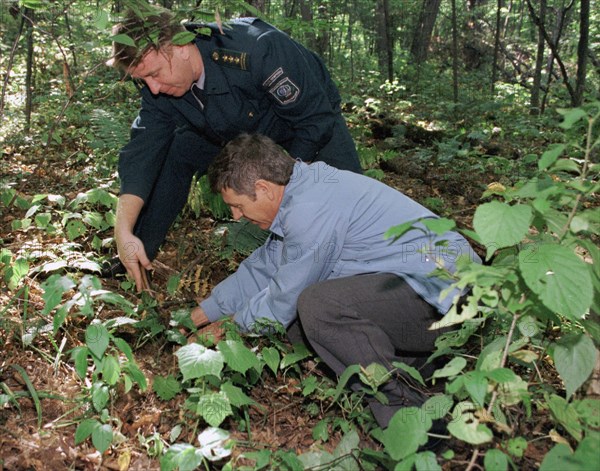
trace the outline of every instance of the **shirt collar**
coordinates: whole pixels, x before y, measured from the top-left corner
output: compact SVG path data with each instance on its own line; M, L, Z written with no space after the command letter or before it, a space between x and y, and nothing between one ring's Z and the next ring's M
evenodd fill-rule
M269 229L273 233L280 237L284 237L282 220L282 214L286 209L289 204L295 189L296 189L302 180L303 175L308 174L307 170L308 164L305 163L298 159L297 159L288 183L285 187L284 193L277 213Z

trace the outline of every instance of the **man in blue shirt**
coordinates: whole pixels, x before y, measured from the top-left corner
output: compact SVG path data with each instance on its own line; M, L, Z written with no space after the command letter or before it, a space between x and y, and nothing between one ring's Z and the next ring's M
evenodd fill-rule
M349 365L379 363L391 369L394 361L415 364L432 349L440 331L428 329L449 310L454 298L462 294L455 290L441 300L439 295L452 284L449 280L431 276L431 272L439 266L453 273L457 257L464 256L479 260L467 242L459 233L434 234L421 224L407 232L394 243L384 237L384 233L393 226L424 218L438 217L406 196L382 183L362 175L336 169L320 162L309 164L293 159L266 136L245 134L228 143L209 169L208 176L212 191L221 193L236 219L244 218L271 233L267 241L242 263L236 272L217 285L209 296L191 312L195 325L215 331L215 322L229 315L245 331L251 330L258 319L280 321L287 328L299 326L316 352L339 376ZM380 426L385 427L395 411L402 407L421 404L424 400L423 394L411 389L401 380L393 379L382 390L390 400L389 406L373 401L370 405Z
M149 269L170 226L186 202L193 176L202 175L222 147L241 132L255 132L269 136L296 158L309 162L320 160L338 168L361 172L358 156L340 109L340 95L321 59L281 31L258 19L244 18L222 25L180 25L169 11L148 6L148 11L129 15L114 31L115 35L127 36L136 45L115 43L111 64L146 84L141 90L141 109L132 126L130 142L121 150L119 161L121 185L115 228L117 249L121 262L140 290L144 285L145 269Z

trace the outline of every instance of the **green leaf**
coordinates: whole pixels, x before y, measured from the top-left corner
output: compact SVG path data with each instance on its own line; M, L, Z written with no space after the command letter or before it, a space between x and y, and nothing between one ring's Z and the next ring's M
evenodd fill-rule
M195 33L188 31L182 31L184 32L179 32L174 35L171 41L173 45L184 45L188 43L189 43L195 39L196 35Z
M417 224L418 220L412 220L414 221L409 221L399 225L394 226L387 230L384 234L384 239L393 238L394 241L398 239L408 232L415 229L423 231L422 229L414 226Z
M230 436L227 431L214 427L209 427L199 434L198 439L200 447L199 452L206 458L211 461L218 461L230 456L232 452L231 447L227 446Z
M535 251L520 251L519 256L519 268L528 287L537 294L544 305L552 311L566 316L573 320L579 320L587 311L593 300L593 293L591 277L587 265L569 248L553 244L540 244Z
M314 441L320 440L326 443L329 437L328 425L328 421L325 419L321 419L313 429L312 433L312 437Z
M115 356L111 355L107 355L103 358L102 365L102 378L108 385L113 386L118 382L121 371L121 368L118 360Z
M474 370L476 371L471 371L466 374L463 381L464 386L472 399L478 407L483 407L485 403L485 397L487 393L488 383L485 372Z
M579 419L579 415L575 406L569 403L563 398L554 394L552 394L547 401L548 406L555 420L561 424L567 432L573 436L578 441L582 439L582 428Z
M229 400L224 392L220 392L216 393L208 393L200 396L196 408L196 412L210 425L214 427L218 427L226 417L233 414Z
M570 469L565 458L569 458L572 454L570 447L564 444L560 443L555 446L545 455L541 465L539 469L541 471L550 471L565 470Z
M528 444L526 439L522 437L515 437L517 438L512 438L508 440L507 451L512 455L518 458L521 458L527 448Z
M490 449L485 453L484 461L485 471L506 471L508 468L508 458L504 453L499 450L495 449Z
M247 405L255 404L255 401L244 393L242 389L234 385L229 381L221 385L221 389L226 395L230 403L234 406L240 408Z
M103 324L97 323L93 323L88 326L85 333L85 338L86 344L89 349L96 358L101 359L109 344L110 335L107 329Z
M174 354L178 357L179 367L183 375L184 381L208 375L213 375L220 378L221 372L224 365L223 354L214 350L209 349L199 344L193 343L182 347Z
M466 402L461 402L453 409L452 419L448 424L448 430L453 436L470 444L479 445L491 441L493 437L492 431L485 425L480 423L479 420L472 411L476 409L472 403Z
M136 45L134 40L129 36L125 34L118 34L116 35L115 35L110 38L113 42L126 45L127 46L135 47Z
M429 451L425 451L427 452L418 453L415 458L414 466L416 471L442 471L442 467L438 463L435 453Z
M97 382L92 385L92 393L91 397L92 399L92 403L96 411L100 412L105 408L108 402L110 396L108 386L102 382Z
M75 445L79 444L86 440L92 433L92 432L102 424L95 419L85 419L79 423L75 432Z
M335 467L347 471L358 471L361 469L358 465L357 457L360 440L357 432L353 429L346 433L334 451L333 455L335 460Z
M532 217L532 212L531 207L519 204L511 206L507 204L496 201L480 205L476 210L473 221L473 225L477 233L481 238L487 249L487 258L489 259L496 250L518 244L527 234Z
M53 334L56 335L56 334L64 322L68 314L68 310L66 306L61 306L54 315L53 318Z
M427 432L432 424L430 417L419 408L411 407L407 407L399 410L395 413L382 435L382 442L387 453L395 460L400 460L416 452L420 446L425 444L428 439Z
M580 333L578 334L571 334L562 338L555 343L552 356L559 374L565 383L567 400L589 377L595 366L598 355L598 351L595 347L593 342L589 336Z
M179 382L171 375L166 377L156 376L155 375L153 383L153 389L156 394L163 400L167 401L171 399L177 395L181 390L181 386Z
M112 426L108 424L103 424L95 428L92 432L92 443L97 450L101 453L104 453L110 446L112 442L113 438L113 433Z
M466 359L462 357L454 357L451 361L447 363L444 367L435 371L433 375L434 378L442 378L455 376L459 373L466 367L467 363Z
M281 357L279 352L276 348L272 347L266 347L261 350L261 355L264 360L273 373L277 374L278 369Z
M392 362L393 366L407 373L408 374L422 385L425 386L425 383L420 373L417 369L406 364L402 362Z
M167 284L167 291L170 295L174 295L177 291L181 279L181 275L173 275L169 277Z
M71 359L74 361L75 369L80 378L85 378L87 371L87 360L89 352L88 348L84 346L80 346L74 348L71 352Z
M171 471L177 469L180 471L192 471L197 469L202 463L203 457L199 451L193 446L189 444L179 443L174 443L160 459L160 470Z
M49 314L60 302L64 293L75 286L74 282L69 277L56 274L52 275L41 285L44 290L44 294L42 296L45 302L43 314Z
M302 360L310 356L311 352L303 345L299 344L295 344L293 348L293 352L286 354L283 358L280 365L281 368L284 369L293 364L297 363Z
M543 153L538 163L538 168L541 172L554 163L566 148L566 144L559 144L551 146L551 148Z
M129 374L133 380L137 383L141 391L145 391L147 387L147 383L145 375L133 361L129 361L122 369Z
M455 229L456 225L455 221L445 218L427 218L421 220L422 224L428 229L434 233L438 235L442 235L446 233Z
M218 342L218 349L222 354L225 361L230 368L243 374L249 369L252 368L259 372L260 368L260 362L257 356L239 341L229 340Z
M436 395L429 398L420 408L433 420L440 419L446 416L450 411L453 405L453 401L451 397L446 395Z
M557 109L558 113L563 114L563 122L559 125L564 129L569 129L580 120L587 117L587 113L583 109L579 108L574 108L572 109Z
M107 27L109 23L109 17L108 12L104 10L99 10L101 11L98 11L93 20L95 28L101 31L105 30Z
M77 238L86 234L87 230L86 226L81 220L77 219L70 219L65 228L66 233L69 239L69 240L73 240Z

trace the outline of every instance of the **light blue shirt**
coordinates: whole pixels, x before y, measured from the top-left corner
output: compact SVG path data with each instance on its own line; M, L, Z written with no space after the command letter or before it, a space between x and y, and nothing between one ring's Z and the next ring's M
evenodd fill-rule
M421 226L422 230L412 229L395 242L384 238L384 233L393 226L422 218L438 218L435 214L389 186L365 176L336 169L320 162L309 164L296 162L290 182L286 186L280 207L270 228L271 234L267 241L242 263L236 272L216 286L209 297L200 304L209 319L213 322L229 314L244 330L249 330L257 319L266 318L279 321L287 328L296 318L297 300L302 291L309 286L324 280L370 273L392 273L401 277L426 301L444 315L452 304L453 293L440 300L440 292L448 287L451 282L429 275L439 263L453 273L456 259L462 255L480 261L464 237L454 231L438 236Z

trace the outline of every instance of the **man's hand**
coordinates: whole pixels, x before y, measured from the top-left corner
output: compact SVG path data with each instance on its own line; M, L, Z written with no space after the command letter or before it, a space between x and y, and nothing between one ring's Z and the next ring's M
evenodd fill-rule
M190 336L190 342L197 340L199 340L203 343L210 342L216 344L223 339L225 334L225 330L222 326L224 320L220 320L213 323L210 323L197 331L194 335Z
M132 234L122 234L116 238L118 256L126 269L128 274L135 282L138 293L139 292L150 289L146 271L152 269L152 265L146 254L144 246L141 240Z
M121 194L118 201L114 234L117 246L118 256L125 267L129 276L133 278L138 292L149 289L149 285L147 277L146 270L152 269L152 265L146 254L144 246L141 240L133 234L133 229L144 204L143 200L137 196L129 194Z

